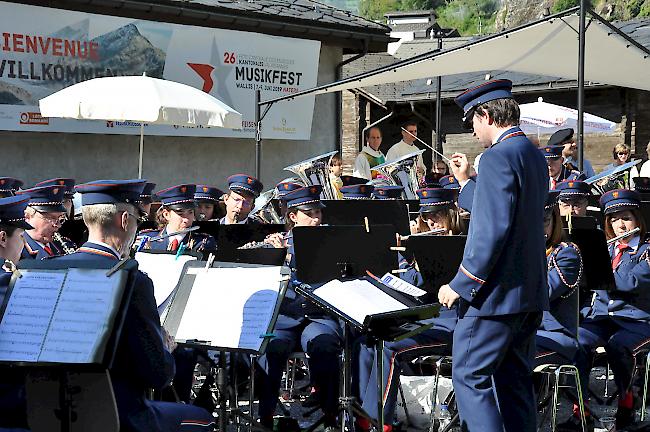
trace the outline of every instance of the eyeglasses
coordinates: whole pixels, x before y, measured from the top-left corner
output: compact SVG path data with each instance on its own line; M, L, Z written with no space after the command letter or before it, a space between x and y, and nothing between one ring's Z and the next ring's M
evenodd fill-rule
M240 204L244 208L246 208L251 207L254 201L232 196L230 198L233 202L235 205Z
M559 205L563 207L580 207L587 206L588 204L588 200L584 198L580 198L582 199L563 199L559 200Z
M61 226L66 222L68 218L67 217L63 215L55 218L51 216L44 212L37 210L35 210L40 216L43 220L50 222L52 225L60 227Z
M148 217L145 215L136 215L131 213L127 211L128 216L132 216L139 224L148 220Z
M628 155L630 153L626 152L617 152L617 155L620 156Z

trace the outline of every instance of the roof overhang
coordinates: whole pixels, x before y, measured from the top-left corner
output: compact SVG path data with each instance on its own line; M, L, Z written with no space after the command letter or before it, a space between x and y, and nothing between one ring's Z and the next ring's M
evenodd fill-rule
M285 97L263 102L267 103L304 96L310 94L322 94L362 87L472 72L496 70L535 74L572 80L578 80L578 48L579 8L573 8L566 11L526 25L482 38L448 50L427 53L371 71ZM595 13L589 9L587 15L586 36L585 81L644 90L650 90L650 52Z
M20 1L6 0L10 2L115 16L206 27L261 33L271 35L307 39L318 40L328 45L339 46L352 53L364 52L364 46L367 42L368 52L385 52L388 43L393 41L388 34L389 28L384 32L377 29L356 29L339 25L298 19L290 17L276 17L248 12L239 14L236 10L224 10L197 3L168 0L33 0Z

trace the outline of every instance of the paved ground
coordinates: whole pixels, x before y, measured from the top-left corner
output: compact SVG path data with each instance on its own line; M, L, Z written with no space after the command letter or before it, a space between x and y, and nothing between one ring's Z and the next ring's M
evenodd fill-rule
M305 392L298 391L294 398L290 398L286 393L283 395L285 399L283 403L291 417L298 420L299 425L303 428L307 428L317 420L319 416L319 411L306 418L303 415L307 410L301 406L302 402L306 396ZM602 397L605 393L605 373L606 369L603 367L596 367L592 372L590 383L591 388L596 394ZM616 401L610 406L596 403L592 398L590 405L593 413L599 417L612 417L615 413ZM558 409L558 421L564 421L571 413L572 404L562 397ZM540 431L545 432L551 432L551 428L550 413L546 418ZM427 430L415 427L403 427L401 431L412 432ZM609 396L614 390L613 376L610 376L610 380L608 384ZM300 389L308 383L303 379L301 379L296 382L296 388ZM596 425L596 431L602 432L606 430L597 422ZM227 428L229 432L237 431L236 426L232 425ZM240 404L243 410L248 411L247 403L241 402ZM426 413L422 418L426 419ZM242 428L242 432L248 428ZM255 411L258 405L255 404ZM538 421L541 417L542 416L538 416Z

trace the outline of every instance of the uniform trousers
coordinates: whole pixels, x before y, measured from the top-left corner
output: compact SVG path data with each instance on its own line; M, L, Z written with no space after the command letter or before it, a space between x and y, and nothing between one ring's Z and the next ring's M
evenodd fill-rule
M466 316L458 320L453 336L453 383L463 431L482 432L532 432L536 431L536 410L532 377L532 367L535 351L535 332L541 322L542 312L533 312L489 317Z
M584 390L587 386L596 348L604 347L607 353L607 359L614 374L615 383L621 395L627 392L630 388L634 363L633 352L650 342L650 323L618 317L611 317L597 316L599 317L588 318L583 321L578 331L578 339L586 354L586 360L578 365Z
M537 367L543 364L569 364L573 365L576 357L580 349L578 342L575 338L561 332L555 332L544 330L538 330L536 333L536 351L534 367Z
M259 363L267 375L260 380L260 392L259 417L263 419L274 415L283 372L290 354L301 350L307 354L310 373L312 383L318 390L317 396L322 410L326 415L334 415L337 411L340 374L340 364L339 357L342 349L341 336L336 330L338 325L330 319L325 318L317 320L304 319L295 327L273 330L274 337L267 346L265 355L260 358Z
M429 329L423 332L400 341L385 343L383 353L383 384L384 424L391 424L394 416L399 385L399 379L404 363L423 355L451 355L452 333L441 329ZM365 412L374 419L378 419L378 383L376 353L374 345L367 345L366 341L362 340L358 348L358 357L359 361L357 377L358 394Z

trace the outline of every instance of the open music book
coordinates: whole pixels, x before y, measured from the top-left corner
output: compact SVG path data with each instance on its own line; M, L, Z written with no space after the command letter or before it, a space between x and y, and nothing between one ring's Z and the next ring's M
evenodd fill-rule
M104 358L106 346L113 331L113 325L119 312L125 287L126 275L121 270L108 277L105 269L70 268L66 269L22 269L20 277L15 279L6 299L0 323L0 361L36 363L101 363Z
M261 352L275 323L288 278L281 274L282 267L239 263L214 262L212 267L206 268L204 262L188 262L185 266L178 288L172 300L163 325L178 342L193 344L216 348L225 348Z
M180 255L178 256L174 253L153 253L150 251L143 251L136 253L135 258L138 263L139 269L148 275L152 280L154 284L154 294L157 306L161 306L170 295L179 282L185 263L189 261L196 261L197 257L190 255Z

